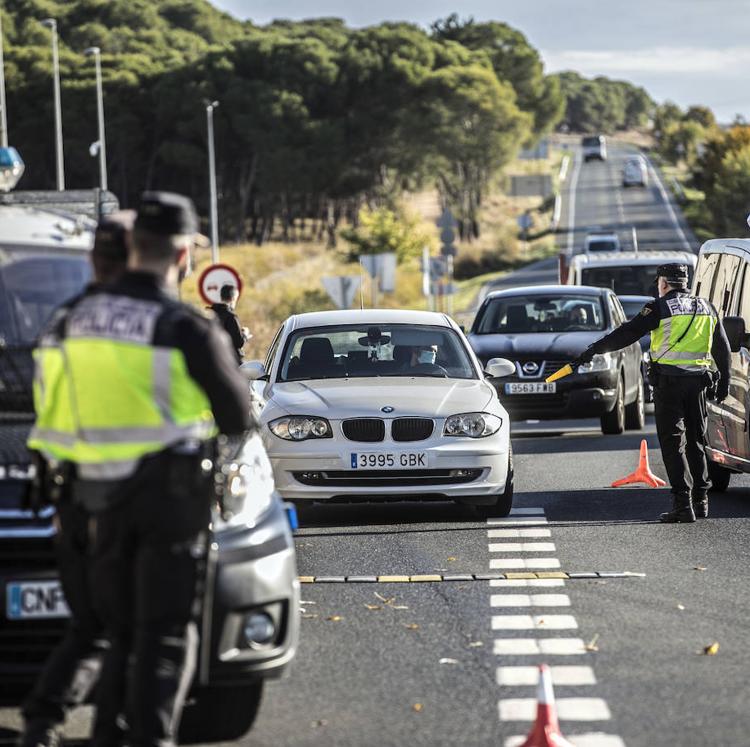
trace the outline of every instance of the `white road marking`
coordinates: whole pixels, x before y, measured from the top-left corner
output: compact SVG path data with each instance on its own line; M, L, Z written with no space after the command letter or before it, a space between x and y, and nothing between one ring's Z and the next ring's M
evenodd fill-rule
M504 587L561 587L566 585L564 579L493 579L489 582L491 587L503 588Z
M619 736L601 733L586 733L581 735L573 734L567 734L566 737L576 747L625 747L625 743ZM506 738L504 742L504 747L522 747L529 737L520 735Z
M611 714L607 704L602 698L559 698L556 700L559 719L563 721L602 721L611 719ZM514 699L502 699L498 702L500 719L504 721L532 721L536 718L537 702L535 698L516 698Z
M549 522L545 517L541 516L535 517L522 517L514 518L510 517L504 518L492 518L486 520L489 526L526 526L545 525Z
M553 686L573 686L596 685L596 680L592 667L584 666L550 666ZM498 685L511 687L520 686L537 686L539 681L539 668L535 666L501 666L496 669L496 680Z
M577 629L578 625L576 619L571 615L493 615L492 620L492 630L562 630Z
M535 538L547 538L551 536L551 530L545 529L528 528L526 529L494 529L488 530L488 537L494 539Z
M545 510L541 507L515 507L511 509L510 516L531 515L545 515Z
M555 544L551 542L526 542L522 543L489 543L489 552L554 552L556 549Z
M494 570L505 569L560 569L560 560L553 558L494 558L490 560L490 569Z
M583 640L578 638L563 638L531 639L511 638L509 639L495 639L493 649L494 655L552 655L556 656L567 655L582 655L587 653Z
M570 600L567 594L493 594L491 597L491 607L563 607L570 606Z

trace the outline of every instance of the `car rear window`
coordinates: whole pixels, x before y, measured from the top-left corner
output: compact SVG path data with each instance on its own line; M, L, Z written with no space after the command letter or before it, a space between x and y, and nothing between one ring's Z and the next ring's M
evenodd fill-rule
M582 139L582 145L589 147L596 147L600 146L601 142L600 136L587 136Z
M617 243L611 240L593 240L588 242L586 247L589 252L617 251L618 249Z
M655 283L655 272L657 265L644 265L612 266L593 268L583 268L581 274L581 285L611 288L617 295L654 295L656 290ZM693 268L689 266L690 282L692 282Z
M555 332L598 331L605 330L605 318L601 300L598 296L584 295L534 295L530 296L506 296L489 301L476 323L473 331L477 334L513 334Z

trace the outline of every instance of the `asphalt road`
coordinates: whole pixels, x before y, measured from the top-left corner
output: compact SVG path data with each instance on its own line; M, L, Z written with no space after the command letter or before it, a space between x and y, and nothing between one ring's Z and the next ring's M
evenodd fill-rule
M711 498L711 518L692 525L661 525L655 518L671 501L665 489L610 489L611 482L635 469L640 439L647 438L652 469L665 476L651 419L645 432L603 437L593 421L518 424L514 429L516 508L508 521L483 522L468 508L442 503L315 507L303 509L296 543L301 576L451 575L501 573L552 574L549 578L398 583L304 583L299 655L283 679L268 683L256 728L240 743L246 747L360 746L491 747L518 744L512 738L529 732L537 664L551 665L564 734L579 747L729 746L750 744L747 702L750 539L750 479L735 477L728 493ZM644 235L665 243L681 240L665 204L653 190L622 195L625 218L620 219L615 187L622 150L614 147L608 164L587 164L577 176L574 242L587 226L638 221ZM514 273L502 283L553 282L557 270L552 259ZM74 718L74 729L85 729L85 713ZM717 655L703 655L705 646L719 643ZM6 713L0 725L12 726L13 714ZM571 200L565 200L563 219L570 214ZM562 573L584 577L554 578Z

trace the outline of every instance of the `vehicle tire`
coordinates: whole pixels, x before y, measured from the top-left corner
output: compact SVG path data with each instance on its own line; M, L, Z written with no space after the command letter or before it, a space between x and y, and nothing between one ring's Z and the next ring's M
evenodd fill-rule
M622 376L619 376L616 399L614 407L611 411L601 416L600 421L603 434L611 434L615 435L620 434L624 431L625 427L624 385Z
M711 492L724 492L728 489L732 473L730 470L708 459L708 467L709 475L712 485Z
M639 370L637 395L635 401L625 407L625 428L629 430L642 430L645 425L645 396L643 379Z
M511 513L514 490L514 467L512 447L509 447L508 464L508 470L505 487L502 493L500 493L495 503L490 505L475 506L477 514L483 518L502 517L506 517Z
M194 744L235 741L244 736L253 725L261 703L263 683L259 682L250 685L226 687L203 687L196 690L186 705L182 715L179 731L179 744Z

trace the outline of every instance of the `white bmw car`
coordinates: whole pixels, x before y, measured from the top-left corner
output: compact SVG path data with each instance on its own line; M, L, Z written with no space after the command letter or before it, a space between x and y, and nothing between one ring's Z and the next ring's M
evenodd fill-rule
M513 374L515 365L503 359L492 359L484 372L460 329L448 316L438 313L392 310L311 312L290 317L281 327L270 348L266 362L247 362L242 368L265 402L261 416L264 443L272 462L277 489L284 499L295 501L451 500L474 505L484 515L507 515L512 507L513 469L508 417L489 379Z

